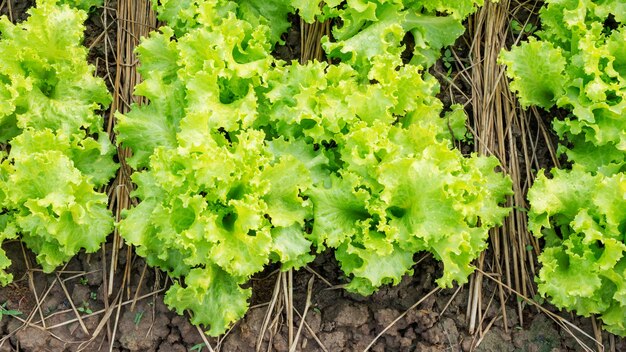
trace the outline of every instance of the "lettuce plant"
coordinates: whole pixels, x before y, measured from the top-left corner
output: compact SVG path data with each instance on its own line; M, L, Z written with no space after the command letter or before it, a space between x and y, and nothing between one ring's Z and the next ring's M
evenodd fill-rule
M623 43L626 39L626 33L623 1L562 0L558 1L547 1L540 13L542 29L536 33L539 39L532 39L502 54L501 61L508 66L508 75L512 78L511 88L518 93L522 106L534 105L547 109L558 107L571 111L571 115L553 122L554 131L566 142L559 148L573 161L592 173L598 171L609 174L624 170L626 151L626 136L623 132L626 128L623 117L626 113L626 50Z
M192 0L180 2L161 1L160 15L170 23L146 39L138 49L144 81L135 90L151 102L118 116L118 139L135 152L129 163L140 170L133 175L140 204L127 212L119 225L120 233L152 265L166 270L176 281L166 294L165 302L180 313L190 310L193 323L207 325L209 334L218 335L246 312L250 289L244 285L269 262L280 263L283 270L301 267L313 259L312 252L331 247L348 279L347 290L370 295L383 284L396 283L412 270L414 253L427 250L443 263L443 275L437 282L442 286L465 282L472 269L471 263L486 246L487 231L500 223L509 210L499 205L511 191L511 180L493 170L499 165L494 157L465 156L453 148L453 138L465 138L465 115L458 105L446 112L438 98L438 82L424 71L437 57L439 48L452 42L461 33L460 20L474 9L474 1L459 2L457 8L437 1L349 1L346 6L330 1L321 9L316 2L274 1L271 6L261 1ZM326 43L328 54L340 61L334 64L285 62L270 56L285 27L287 12L298 11L305 19L342 17L341 40ZM404 50L401 39L408 32L420 33L425 50L417 50L414 63L404 64L401 55ZM442 31L442 23L451 23L451 32Z
M530 229L534 234L542 236L545 241L544 249L539 259L542 265L538 278L540 294L549 296L552 303L559 307L575 310L580 315L600 314L606 329L616 334L626 335L626 265L624 235L626 220L626 178L622 172L608 177L598 172L595 176L576 165L572 170L553 170L553 179L547 179L544 175L540 175L529 192L528 198L532 206L529 216Z
M72 257L82 248L92 252L98 250L113 227L112 215L107 208L107 195L96 190L108 182L117 169L112 157L115 151L102 127L103 121L95 112L109 104L110 96L102 79L94 78L94 68L86 63L87 50L82 46L85 12L57 4L55 0L39 0L35 8L29 10L30 18L15 26L5 18L0 19L0 89L0 140L5 150L0 156L0 240L19 237L35 253L45 272L49 272ZM12 276L3 270L0 274L0 284L8 284ZM0 268L4 269L11 263L1 251Z
M549 297L557 307L573 310L582 315L599 314L607 330L620 335L626 335L626 300L624 290L626 275L626 248L624 238L626 228L624 168L626 159L626 99L626 29L624 25L626 5L622 0L599 1L581 0L549 0L540 11L541 29L534 38L502 54L501 61L508 66L508 75L512 78L511 86L524 106L534 105L547 109L557 107L568 111L568 116L553 122L554 129L562 141L559 151L565 152L572 165L572 170L552 170L552 179L540 174L528 195L531 207L529 214L529 230L546 241L539 260L543 265L537 279L540 293Z
M424 0L420 1L410 0L383 1L351 0L342 5L342 1L335 0L326 2L324 18L337 18L341 20L342 25L333 29L333 42L327 37L323 39L323 44L329 57L338 58L360 69L371 67L373 58L390 54L398 57L406 49L403 42L408 33L413 38L414 46L409 63L426 68L432 66L439 57L442 48L453 44L458 37L466 31L461 21L475 11L477 5L482 6L484 0L465 0L452 2L439 0Z
M264 131L251 127L259 115L256 89L262 89L263 75L270 70L273 60L270 54L269 27L255 26L234 16L232 12L223 14L216 10L232 3L202 2L197 8L199 22L172 41L173 29L165 27L144 41L139 49L144 79L135 92L148 97L152 103L134 109L125 116L120 115L117 130L121 141L135 152L131 165L148 168L132 176L138 188L134 194L143 201L120 223L120 233L151 265L160 267L174 277L182 279L171 287L165 298L166 303L181 312L188 309L193 313L192 322L209 326L208 333L218 335L246 312L250 289L242 287L254 273L259 272L270 260L282 262L285 268L298 267L312 260L311 243L304 236L312 209L310 202L301 193L310 187L309 169L304 161L281 151L289 147L277 145L272 150L266 140ZM315 153L304 144L300 149L305 157ZM205 43L220 43L213 46Z

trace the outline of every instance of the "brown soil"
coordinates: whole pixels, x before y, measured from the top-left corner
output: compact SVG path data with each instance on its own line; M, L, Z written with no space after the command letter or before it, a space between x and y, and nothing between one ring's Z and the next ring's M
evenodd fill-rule
M331 252L325 252L310 265L310 271L301 270L293 274L293 299L295 311L302 313L305 309L309 281L313 278L311 301L298 342L298 351L363 351L373 341L370 351L526 351L530 352L583 351L584 343L592 349L600 348L580 332L568 333L549 316L530 305L524 305L522 320L518 315L516 296L509 295L503 308L498 300L499 288L494 280L484 279L479 333L469 334L467 317L468 299L468 286L441 290L429 295L436 288L434 281L441 273L440 263L427 256L416 266L414 275L406 278L396 287L385 287L369 298L348 293L337 286L345 283ZM45 275L34 268L34 256L17 241L2 245L14 263L10 269L16 282L0 290L0 304L6 309L20 314L0 316L0 351L59 351L208 351L201 332L189 323L186 316L179 316L163 305L163 293L169 281L163 273L147 267L142 259L122 248L119 252L111 294L106 293L110 283L103 281L110 269L112 244L107 244L102 251L89 255L82 253L56 273ZM207 339L214 351L288 351L290 335L285 312L269 315L274 321L260 339L262 328L279 274L273 267L252 279L253 296L250 311L227 335L219 339ZM106 26L101 10L91 13L86 36L87 46L91 46L90 59L98 68L98 73L109 82L114 75L112 45L100 36ZM284 59L297 59L300 52L300 34L295 29L284 37L286 44L278 47L276 55ZM567 319L593 337L592 320L576 318L566 313L559 313L544 303L545 308ZM9 1L12 5L12 19L25 19L25 10L33 1ZM626 342L603 333L602 340L616 351L626 351ZM446 103L467 101L463 96L450 96L444 82L442 100ZM301 320L296 313L293 321L294 331L299 328ZM8 6L3 6L0 14L8 14ZM538 155L547 155L547 150L540 150Z
M440 264L428 257L415 269L415 274L394 287L386 287L370 297L355 295L327 285L310 272L302 270L294 274L294 309L303 313L307 292L307 282L314 277L311 306L306 317L307 326L299 339L299 351L363 351L382 330L387 330L371 347L371 351L550 351L584 351L572 336L559 327L547 316L529 307L523 311L525 324L521 326L513 305L506 306L507 320L505 325L499 304L491 300L497 287L493 282L487 281L484 288L483 325L491 327L484 336L469 335L466 314L468 295L466 287L446 289L428 297L418 307L410 308L434 289L434 280L440 273ZM20 310L19 316L6 316L0 321L1 351L109 351L109 335L113 342L112 351L206 351L199 331L187 319L170 311L162 302L162 289L166 284L161 273L148 268L142 281L141 274L145 268L143 260L135 257L132 264L129 290L121 293L124 297L122 308L113 310L108 326L99 327L105 307L101 252L90 255L81 254L55 275L47 275L31 270L31 282L18 241L4 245L14 263L11 270L17 278L14 284L0 290L0 302L6 303L6 309ZM209 339L213 349L221 344L221 351L246 352L255 350L277 275L269 271L258 275L252 282L254 294L251 304L254 308L222 340ZM341 284L337 264L330 253L324 253L309 267L333 284ZM267 331L260 350L289 351L287 324L283 324L274 331ZM576 319L575 323L589 333L592 329L588 321ZM120 251L119 266L126 265L125 251ZM626 350L626 344L619 340L616 351ZM139 297L146 295L132 307L133 298L137 291ZM118 275L114 287L120 287L123 275ZM36 306L37 299L31 287L36 291L41 305ZM296 316L294 325L298 327L301 321ZM77 315L81 317L85 330L77 319ZM28 253L26 258L33 259L32 254ZM45 324L41 322L41 316L45 316ZM392 324L401 315L401 319Z

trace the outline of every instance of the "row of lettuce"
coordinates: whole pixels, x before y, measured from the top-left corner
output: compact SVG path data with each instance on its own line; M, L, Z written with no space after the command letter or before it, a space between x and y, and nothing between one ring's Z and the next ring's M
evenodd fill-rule
M499 205L511 191L511 180L496 171L497 159L474 156L466 158L453 147L452 139L465 137L465 116L458 106L442 116L443 104L435 97L439 84L425 69L434 63L442 47L453 43L463 31L461 20L475 8L434 2L396 1L370 1L345 5L329 1L321 9L318 2L276 1L274 7L265 8L262 1L205 1L161 2L160 17L170 25L151 35L138 49L144 81L135 91L151 101L118 118L118 140L135 152L130 164L140 171L132 176L140 202L119 225L120 233L150 264L166 271L177 280L164 297L167 304L180 312L191 310L193 323L207 325L209 334L218 334L245 313L251 292L244 285L270 262L280 263L283 270L301 267L314 259L314 253L331 247L348 281L347 290L369 295L386 283L398 283L405 274L411 273L416 252L427 251L443 262L444 272L438 283L442 286L466 282L473 261L485 247L489 229L500 223L509 210ZM295 10L307 21L317 18L340 18L344 26L334 32L334 41L324 40L325 51L336 63L309 62L305 64L276 60L270 53L289 24L287 14ZM408 63L403 63L403 39L409 31L417 38L415 51Z
M160 1L156 8L166 25L143 40L138 50L143 80L134 91L151 102L117 117L116 139L134 152L129 164L137 170L132 177L140 203L115 225L103 189L116 174L115 152L98 111L108 106L111 95L86 61L87 50L81 44L86 13L54 0L39 0L27 20L15 26L5 18L0 21L0 52L11 54L0 57L0 196L0 241L19 237L35 254L44 271L50 272L81 250L97 251L116 225L122 237L151 265L167 272L175 280L164 300L179 313L190 311L193 323L204 325L210 335L219 335L246 313L251 292L246 283L269 263L280 263L282 270L297 269L312 261L317 253L331 247L347 279L347 290L367 295L411 273L416 252L427 251L443 263L443 274L436 282L443 287L466 282L474 261L486 246L489 229L500 224L510 210L502 205L511 191L511 179L494 170L500 166L495 158L473 155L465 158L452 143L466 138L465 114L459 105L446 111L438 97L438 81L428 73L443 47L450 45L465 31L462 22L482 1L395 0L311 1L212 0ZM553 170L553 180L540 176L529 195L531 228L536 235L546 234L546 251L541 255L540 290L558 305L584 313L600 313L611 331L624 334L621 291L625 275L622 261L626 187L620 172L625 159L619 142L625 131L619 124L625 58L619 2L554 1L541 12L544 25L539 41L532 41L502 55L522 102L527 105L572 107L574 118L555 122L557 133L571 143L564 150L575 165L571 171ZM333 40L323 39L323 47L332 62L283 62L270 54L290 25L288 13L297 13L306 21L334 19ZM415 43L412 53L403 44L409 32ZM11 282L11 275L0 269L0 284ZM0 267L5 270L11 263L0 251ZM617 29L596 28L610 19ZM94 1L83 1L79 6L87 10ZM547 57L537 66L536 55Z
M436 98L439 83L424 70L435 62L442 47L452 44L463 31L461 21L476 9L473 1L447 5L443 2L375 1L344 5L339 1L320 2L199 0L195 1L161 1L158 10L167 25L144 40L138 49L144 81L135 90L151 102L117 118L116 140L133 150L135 195L141 202L117 225L122 236L151 265L162 269L176 280L165 296L166 303L179 312L190 311L194 323L206 326L210 335L218 335L246 312L251 291L245 284L272 261L285 270L302 267L314 259L315 254L331 247L347 278L349 291L368 294L411 273L416 252L428 251L443 262L444 272L438 283L443 286L466 282L474 259L485 249L489 229L500 223L509 210L499 205L511 191L511 180L494 170L499 165L495 157L464 156L453 147L453 138L465 139L465 115L458 105L444 113L441 101ZM104 84L86 63L86 50L81 44L85 13L51 0L40 0L26 21L16 26L3 18L0 29L2 52L13 53L0 58L2 142L5 146L0 179L1 225L3 240L20 236L48 273L82 249L96 251L114 226L102 188L115 175L114 151L96 111L106 107L110 99ZM344 24L323 45L337 64L284 62L270 54L289 24L288 13L297 12L305 20L338 18ZM415 52L403 62L403 40L409 31L415 39ZM4 285L12 279L8 273L2 273Z
M542 266L537 279L540 293L549 297L556 306L577 312L582 315L598 314L608 331L621 335L626 335L626 185L626 41L626 0L593 1L589 0L547 0L540 13L541 29L534 38L502 55L501 61L508 66L508 74L512 79L511 88L516 91L523 106L537 106L563 116L552 121L554 130L561 140L559 151L566 155L569 166L565 169L552 169L550 179L541 173L527 195L530 203L529 228L535 236L543 237L545 244L539 259Z

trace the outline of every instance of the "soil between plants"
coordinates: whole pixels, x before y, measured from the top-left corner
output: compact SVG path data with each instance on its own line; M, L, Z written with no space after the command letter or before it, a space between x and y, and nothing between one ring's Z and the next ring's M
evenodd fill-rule
M397 286L385 287L368 298L352 294L333 286L344 283L340 269L331 252L324 252L310 265L311 269L333 285L329 286L311 272L302 269L294 273L294 307L299 312L304 312L309 280L314 277L310 307L306 316L307 328L303 328L297 351L322 351L317 338L327 351L363 351L383 330L388 329L373 345L370 351L436 351L537 352L582 351L580 344L546 315L530 305L524 309L521 323L516 308L516 297L509 298L505 307L507 318L505 326L495 281L486 280L483 288L482 327L489 328L485 334L469 335L467 318L468 286L445 289L428 298L415 308L408 309L437 287L433 281L441 275L441 264L429 256L421 260L412 276L408 276ZM126 304L112 314L107 325L99 326L102 316L99 312L105 308L104 272L109 270L110 258L102 258L103 251L90 254L82 253L73 259L59 273L47 275L32 269L32 282L26 274L35 262L34 256L16 240L3 245L13 263L10 272L14 273L15 283L0 289L0 302L5 309L21 312L18 316L4 315L0 321L0 352L11 351L156 351L160 352L207 351L198 329L190 324L187 316L178 316L163 304L163 288L167 288L167 279L163 273L145 266L145 262L134 254L128 257L125 248L119 251L118 270L113 287L122 287L123 268L130 259L129 288L121 293ZM272 266L251 280L252 295L250 312L221 340L209 339L211 346L229 352L266 350L281 352L289 350L287 325L282 323L277 330L265 333L261 346L257 346L267 308L266 303L271 300L278 273ZM277 48L277 57L297 59L300 49L300 33L295 29L284 36L286 43ZM113 57L111 49L101 41L92 47L89 58L101 76L108 74L102 65L106 53ZM86 43L93 42L103 31L100 11L94 11L87 22ZM32 1L13 1L13 18L23 20ZM591 320L576 318L566 313L559 313L591 335ZM616 351L626 351L624 339L617 339ZM460 101L443 95L442 102ZM33 326L23 324L31 314ZM301 324L297 315L293 320L296 328ZM112 249L110 242L105 247L108 256ZM131 304L136 293L138 297L147 296ZM77 320L76 311L82 318L82 324ZM585 343L594 348L590 340L586 338ZM106 335L113 337L112 347ZM403 313L403 318L392 324ZM45 325L39 322L45 316ZM609 340L605 333L603 341Z
M310 330L304 329L299 341L299 351L323 351L316 341L315 336L323 343L327 351L363 351L375 337L404 312L404 317L391 326L372 347L370 351L438 351L532 352L583 351L578 343L547 316L528 306L524 311L524 326L520 326L513 303L506 306L507 324L505 328L498 300L484 300L483 307L485 325L493 320L493 324L477 347L473 347L481 337L469 335L466 314L468 297L467 287L445 289L427 299L413 310L409 308L436 287L434 281L441 273L440 263L427 257L415 269L414 275L408 276L397 286L383 288L368 298L352 294L340 289L330 288L316 277L313 286L311 306L305 318ZM59 275L67 290L66 294L55 275L33 271L33 283L43 304L35 312L33 323L37 323L41 312L46 318L47 330L25 326L16 317L4 316L0 322L0 336L11 336L0 348L0 352L11 351L33 351L109 351L106 329L89 343L83 344L97 328L102 316L90 316L89 312L98 312L104 308L102 251L89 255L82 253L70 261ZM156 351L160 352L205 351L200 333L186 318L169 310L163 303L163 294L159 293L137 301L133 311L129 302L111 317L111 328L117 318L117 328L112 351ZM251 309L221 342L221 351L236 352L255 351L266 311L278 274L270 268L253 279L251 285L253 292L251 306L262 305ZM26 271L21 245L16 241L4 246L13 261L12 271L17 277L15 283L0 290L0 302L6 303L5 309L19 310L24 320L34 310L36 301L25 275ZM143 259L132 256L130 295L123 300L130 302L137 289L140 296L160 290L165 284L165 275L152 269L146 271L141 287L137 287L145 265ZM326 251L309 266L332 284L340 284L339 268L331 253ZM302 269L294 274L294 306L299 313L304 311L308 282L314 274ZM288 351L287 328L285 324L270 337L270 332L264 337L261 350ZM496 285L488 280L483 288L483 297L496 297ZM71 307L69 297L79 311L89 335L82 330ZM589 333L591 329L588 320L574 319L575 323ZM126 251L121 251L118 263L121 268L126 264ZM117 275L113 287L121 287L122 275ZM626 344L619 340L618 351L626 350ZM210 339L213 349L218 345L216 339ZM40 297L51 287L46 298ZM76 273L88 273L75 278ZM296 329L301 320L296 317ZM53 326L73 321L58 327Z

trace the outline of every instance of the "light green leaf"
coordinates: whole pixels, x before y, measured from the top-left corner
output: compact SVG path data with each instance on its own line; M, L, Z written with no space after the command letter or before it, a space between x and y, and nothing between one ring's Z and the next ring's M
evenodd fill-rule
M553 106L563 93L567 82L567 78L564 73L566 63L561 50L546 42L535 40L531 37L530 41L519 46L512 48L510 52L501 52L500 62L508 67L507 74L512 80L510 88L518 94L522 106L536 105L548 109Z
M181 316L188 309L192 314L191 322L196 325L203 325L208 329L207 333L212 336L217 336L225 332L230 325L244 316L248 306L247 300L251 297L251 290L240 288L241 280L230 275L215 265L209 265L204 268L193 268L184 279L184 287L179 283L175 283L166 293L164 301L169 307L175 309Z
M298 269L313 261L314 257L310 254L312 243L305 238L303 228L298 225L293 225L289 227L274 227L272 231L273 247L272 251L276 254L278 262L282 263L281 269L285 271L292 269Z
M336 252L337 259L339 260L345 273L354 275L356 279L351 281L346 287L347 290L359 293L365 295L370 295L383 284L393 283L394 285L399 283L403 275L412 273L411 268L414 264L412 251L407 251L400 248L396 247L387 255L381 255L376 251L370 248L362 249L348 244L339 247ZM350 257L357 261L357 263L350 263Z
M336 177L331 177L331 183L327 186L321 185L310 189L307 193L313 204L313 211L314 221L312 234L309 237L317 247L322 248L326 245L335 248L355 234L359 231L357 224L361 221L368 219L370 215L366 208L366 203L371 196L365 191L354 189L358 184L357 178L351 175L347 175L342 178Z

